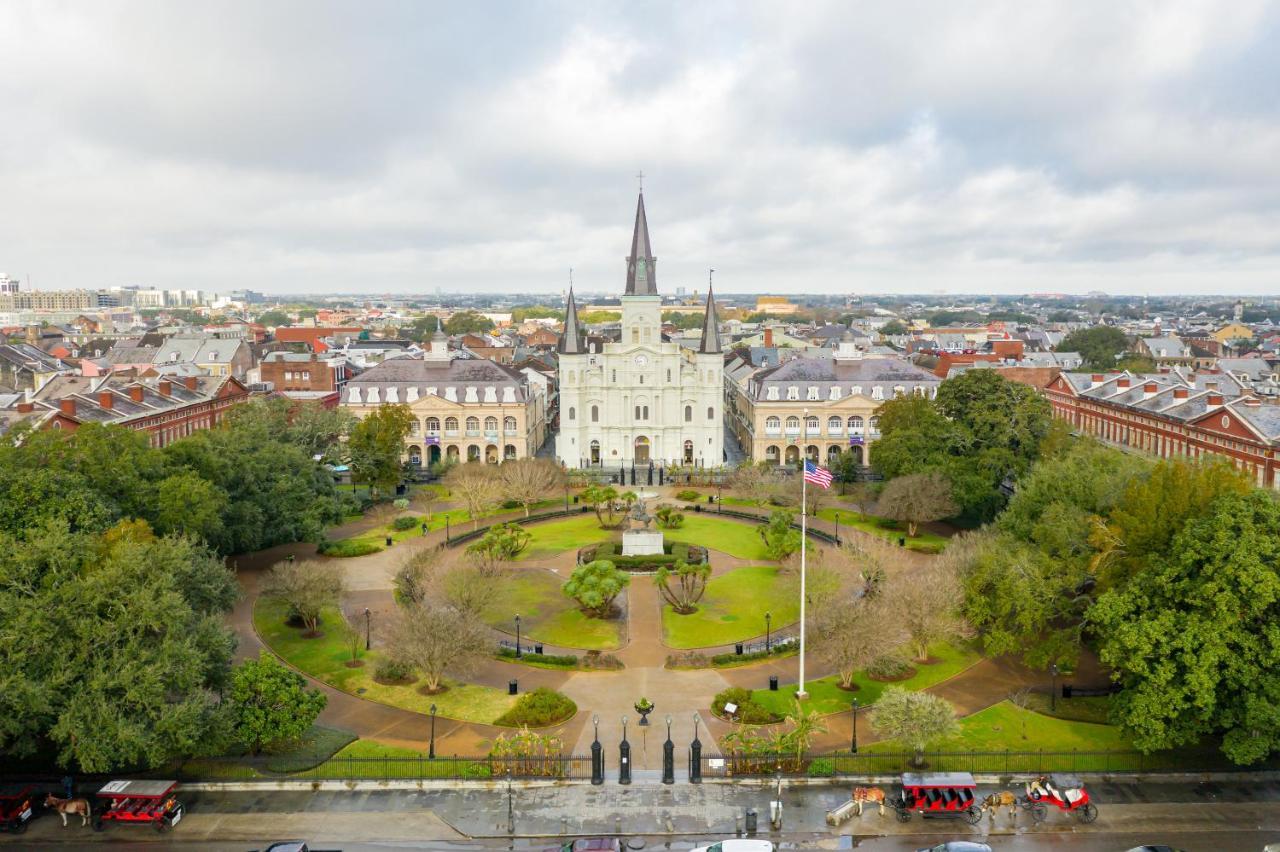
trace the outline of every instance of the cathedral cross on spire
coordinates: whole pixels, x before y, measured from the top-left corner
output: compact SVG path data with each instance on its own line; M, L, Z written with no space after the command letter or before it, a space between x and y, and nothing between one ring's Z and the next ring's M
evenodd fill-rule
M639 184L639 190L642 194L643 190L643 179L644 175L642 170L639 170L636 176L638 180Z

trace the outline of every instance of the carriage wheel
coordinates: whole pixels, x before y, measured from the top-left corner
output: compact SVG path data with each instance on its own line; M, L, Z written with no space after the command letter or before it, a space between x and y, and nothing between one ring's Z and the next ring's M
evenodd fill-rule
M100 832L104 830L104 821L100 818L98 818L93 821L92 826L94 831Z
M1024 809L1030 809L1033 803L1028 796L1023 795L1015 797L1015 803L1017 807Z
M162 814L154 823L154 827L157 833L165 833L168 827L165 819Z
M906 823L910 821L912 816L911 811L904 808L898 808L896 811L897 821L901 823Z
M28 826L26 821L19 819L10 826L10 831L15 834L20 834L26 831Z
M1097 819L1098 813L1096 806L1091 803L1087 803L1081 808L1079 816L1081 821L1087 824L1092 823Z
M1032 803L1031 810L1033 818L1036 823L1041 823L1047 818L1048 806L1041 802Z
M963 819L970 825L977 825L981 820L982 812L975 807L970 806L964 813Z

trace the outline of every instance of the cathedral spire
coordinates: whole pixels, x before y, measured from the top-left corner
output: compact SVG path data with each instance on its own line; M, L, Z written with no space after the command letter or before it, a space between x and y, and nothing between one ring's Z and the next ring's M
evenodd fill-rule
M657 295L656 284L656 259L652 253L642 190L639 194L630 256L627 259L627 275L625 295Z
M722 351L718 329L718 319L712 290L709 286L699 352L706 354L721 354Z
M576 306L571 285L569 291L563 332L557 344L557 352L564 354L582 354L585 350L578 318Z

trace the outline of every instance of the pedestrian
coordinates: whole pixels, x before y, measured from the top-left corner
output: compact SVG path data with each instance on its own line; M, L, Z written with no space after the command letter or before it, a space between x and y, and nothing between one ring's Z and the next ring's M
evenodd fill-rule
M60 780L64 790L64 798L69 799L74 798L74 783L73 779L70 775L66 775Z

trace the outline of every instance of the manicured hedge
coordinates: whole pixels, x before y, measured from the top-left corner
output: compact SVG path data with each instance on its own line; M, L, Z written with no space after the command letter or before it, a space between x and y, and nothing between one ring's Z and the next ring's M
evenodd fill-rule
M338 541L321 541L317 547L317 552L322 555L339 558L363 556L383 551L383 547L367 540L350 539Z
M522 650L520 659L531 664L540 664L570 668L576 667L578 663L578 657L574 655L549 655ZM499 657L506 659L516 659L514 648L503 647L499 651Z

